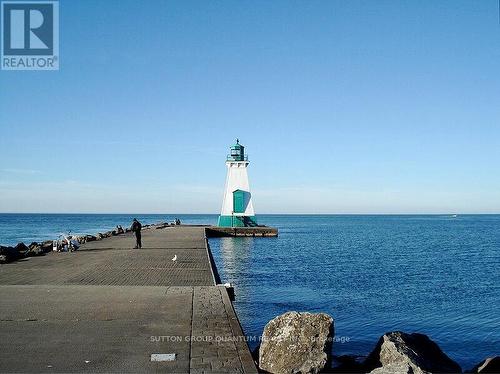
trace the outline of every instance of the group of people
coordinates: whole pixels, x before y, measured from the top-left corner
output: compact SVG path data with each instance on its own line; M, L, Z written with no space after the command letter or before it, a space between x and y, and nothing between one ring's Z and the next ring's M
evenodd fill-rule
M141 235L142 225L136 218L134 218L131 227L131 231L134 232L136 239L136 244L134 248L134 249L138 249L142 248L142 239ZM180 219L176 217L175 221L175 225L180 225L181 223Z

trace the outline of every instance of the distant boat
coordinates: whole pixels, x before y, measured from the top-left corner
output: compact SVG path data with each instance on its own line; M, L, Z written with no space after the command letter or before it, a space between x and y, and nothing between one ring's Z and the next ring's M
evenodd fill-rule
M459 216L457 214L453 214L452 217L452 218L456 218Z

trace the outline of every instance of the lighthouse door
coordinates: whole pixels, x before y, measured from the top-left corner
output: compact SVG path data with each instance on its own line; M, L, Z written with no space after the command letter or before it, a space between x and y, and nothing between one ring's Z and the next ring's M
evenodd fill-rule
M236 213L244 213L245 211L245 191L239 190L235 190L233 193L233 212Z

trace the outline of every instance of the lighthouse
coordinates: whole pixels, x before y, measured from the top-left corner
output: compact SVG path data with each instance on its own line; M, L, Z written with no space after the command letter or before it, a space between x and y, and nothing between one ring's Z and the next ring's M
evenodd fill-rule
M244 146L240 144L237 138L236 144L230 147L230 153L226 159L227 174L221 214L218 220L218 226L225 227L240 227L257 226L256 220L251 197L247 169L249 163L248 158L245 154L244 150Z

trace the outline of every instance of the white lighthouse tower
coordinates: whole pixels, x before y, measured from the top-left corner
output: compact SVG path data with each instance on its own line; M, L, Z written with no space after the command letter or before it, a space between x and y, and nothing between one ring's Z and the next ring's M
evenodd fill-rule
M238 227L257 226L255 215L251 198L247 170L249 162L247 157L244 152L244 148L237 138L236 144L230 147L230 154L226 157L227 174L221 214L218 220L218 226L225 227Z

